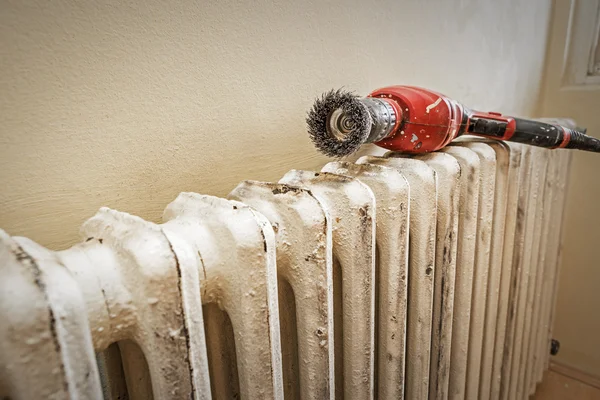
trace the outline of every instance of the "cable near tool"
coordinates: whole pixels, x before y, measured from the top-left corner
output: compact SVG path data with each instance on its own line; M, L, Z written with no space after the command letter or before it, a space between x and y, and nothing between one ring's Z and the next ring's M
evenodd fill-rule
M308 131L311 139L320 152L332 157L343 157L356 152L363 143L371 143L390 150L406 153L426 153L441 149L457 137L466 134L548 148L568 148L596 152L600 152L600 140L586 135L584 130L573 130L560 125L506 116L499 113L474 111L443 95L426 89L410 86L391 86L374 91L365 98L360 98L349 92L339 90L326 93L316 100L307 117Z

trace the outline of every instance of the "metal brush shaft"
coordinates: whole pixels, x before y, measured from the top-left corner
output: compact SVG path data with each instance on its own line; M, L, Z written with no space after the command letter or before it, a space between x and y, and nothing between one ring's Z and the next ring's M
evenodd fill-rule
M379 141L390 135L396 125L398 118L394 109L388 101L381 99L368 97L360 100L362 104L366 107L372 120L372 124L370 134L365 143L371 143Z

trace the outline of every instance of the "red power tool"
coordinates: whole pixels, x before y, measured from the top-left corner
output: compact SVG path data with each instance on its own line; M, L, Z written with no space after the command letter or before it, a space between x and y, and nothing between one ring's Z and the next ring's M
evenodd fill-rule
M443 95L423 88L408 86L391 86L374 91L365 98L359 98L351 93L340 90L328 92L316 101L307 118L308 131L313 142L320 151L329 156L340 157L355 153L363 143L372 143L390 150L406 153L422 153L431 152L442 148L459 136L464 134L480 136L492 139L510 141L547 148L570 148L596 152L600 152L600 140L586 135L584 130L574 130L560 125L506 116L499 113L474 111Z

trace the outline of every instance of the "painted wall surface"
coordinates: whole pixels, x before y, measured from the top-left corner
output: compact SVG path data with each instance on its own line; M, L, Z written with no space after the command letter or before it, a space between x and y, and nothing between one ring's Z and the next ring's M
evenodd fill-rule
M600 236L600 177L600 155L592 153L576 152L573 156L564 225L564 241L558 291L554 335L561 343L560 351L556 358L557 361L600 378ZM542 114L546 116L567 116L576 120L579 125L587 128L590 135L600 138L600 87L574 88L569 89L561 88L561 82L566 44L570 1L555 0L555 3L549 39L549 48L541 106ZM595 26L588 26L591 33Z
M389 84L414 84L440 91L473 107L530 115L538 98L550 13L550 0L376 1L311 0L279 2L271 0L239 1L147 1L4 0L0 5L0 226L13 235L25 235L53 249L65 248L78 239L78 226L102 205L158 221L164 207L183 190L224 196L243 179L276 180L291 168L316 168L327 161L315 152L305 131L304 118L315 97L325 90L345 86L363 94Z

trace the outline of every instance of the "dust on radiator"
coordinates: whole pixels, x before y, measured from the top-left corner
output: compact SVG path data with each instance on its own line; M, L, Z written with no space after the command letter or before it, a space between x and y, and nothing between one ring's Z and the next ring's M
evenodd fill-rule
M291 170L277 183L244 181L225 199L193 193L182 193L165 208L162 225L104 207L81 227L82 243L55 253L25 238L0 233L0 399L152 399L252 399L275 398L298 399L524 399L533 393L548 363L564 205L570 153L495 142L463 140L438 152L406 158L392 152L383 157L364 157L353 163L338 161L327 164L321 172Z

